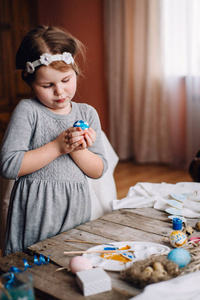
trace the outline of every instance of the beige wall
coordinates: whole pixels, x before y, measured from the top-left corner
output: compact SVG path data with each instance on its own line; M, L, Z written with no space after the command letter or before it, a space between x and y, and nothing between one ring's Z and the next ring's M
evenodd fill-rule
M105 59L104 52L103 21L103 0L38 0L38 6L39 20L40 24L61 26L64 28L80 40L87 48L87 65L84 74L85 78L80 80L78 90L74 100L81 102L85 102L93 106L99 114L103 130L108 134L108 104L105 77L105 67L104 63Z

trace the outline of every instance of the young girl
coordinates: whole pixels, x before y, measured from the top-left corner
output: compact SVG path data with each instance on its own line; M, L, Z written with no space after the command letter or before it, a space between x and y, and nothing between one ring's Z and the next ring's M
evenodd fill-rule
M11 195L7 223L5 247L5 255L18 251L22 251L32 244L70 229L80 224L90 220L91 210L91 200L86 176L93 178L100 178L107 169L107 162L102 142L100 121L96 109L86 104L79 104L72 101L76 91L77 79L79 72L76 60L76 54L82 51L82 44L71 35L56 27L39 26L28 33L23 40L17 53L16 60L17 69L22 69L22 77L31 87L35 95L35 98L21 100L15 109L13 113L2 143L0 157L0 170L3 177L16 180ZM83 130L79 127L73 127L74 122L78 120L85 120L90 126L88 130Z

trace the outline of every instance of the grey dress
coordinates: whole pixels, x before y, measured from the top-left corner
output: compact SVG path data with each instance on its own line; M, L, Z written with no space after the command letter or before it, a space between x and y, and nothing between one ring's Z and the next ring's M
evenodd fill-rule
M16 180L11 195L8 214L5 249L5 256L16 251L23 251L29 246L44 239L68 230L80 224L90 220L91 210L91 201L86 176L73 161L69 154L62 155L46 166L36 172L17 178L25 152L39 147L53 140L63 131L73 126L74 122L81 119L86 121L97 132L97 139L89 150L98 155L103 160L104 166L103 174L107 169L107 162L101 136L101 129L98 114L94 108L86 104L79 104L72 102L72 109L69 115L64 115L54 114L38 101L34 99L27 99L20 101L13 113L2 143L0 157L0 169L2 177Z

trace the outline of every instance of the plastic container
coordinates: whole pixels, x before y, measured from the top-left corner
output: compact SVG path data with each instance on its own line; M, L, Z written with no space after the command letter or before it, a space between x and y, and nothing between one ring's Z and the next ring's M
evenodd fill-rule
M173 222L172 220L173 224L173 229L176 230L182 230L182 220L178 218L173 218Z

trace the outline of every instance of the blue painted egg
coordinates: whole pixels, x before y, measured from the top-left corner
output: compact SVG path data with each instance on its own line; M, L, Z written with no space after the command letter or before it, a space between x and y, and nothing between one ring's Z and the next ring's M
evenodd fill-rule
M73 127L81 127L81 129L86 130L90 127L89 126L87 122L82 120L77 120L73 125Z
M171 250L168 255L167 258L177 264L180 268L184 267L191 261L191 257L190 253L187 250L183 249L178 248Z

